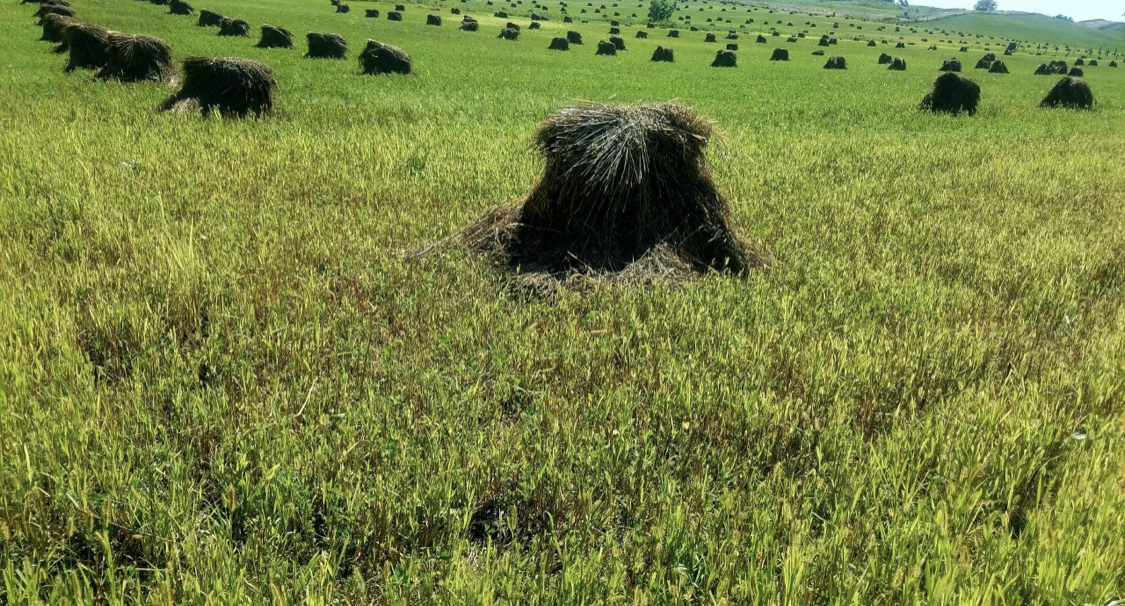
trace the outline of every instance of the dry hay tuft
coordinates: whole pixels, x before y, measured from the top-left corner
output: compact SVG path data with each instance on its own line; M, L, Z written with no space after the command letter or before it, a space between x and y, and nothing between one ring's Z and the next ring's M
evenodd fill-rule
M76 11L71 7L63 5L41 5L34 16L40 20L36 24L42 26L44 18L49 15L55 15L72 18L73 19L77 17Z
M1083 80L1067 76L1059 80L1051 89L1041 102L1039 107L1062 107L1082 109L1091 109L1095 102L1092 92L1088 84Z
M63 29L67 26L78 22L73 18L55 14L50 14L42 17L42 35L40 39L42 41L57 43L63 42ZM65 52L65 48L64 50L59 52Z
M847 70L846 60L844 57L838 56L831 56L824 66L824 69L837 70Z
M105 66L109 59L109 42L112 31L98 25L78 22L74 22L65 26L62 31L62 45L57 51L62 52L69 52L69 60L65 70L69 72L78 69L99 69Z
M728 50L719 50L710 66L713 67L737 67L737 57L735 52Z
M413 72L411 59L407 53L400 48L385 44L369 39L363 51L359 57L359 62L364 74L372 75L391 74L400 74L409 75Z
M250 26L246 21L239 19L234 19L223 17L220 24L219 36L234 37L250 37Z
M981 87L968 78L951 72L946 72L935 79L932 91L924 96L919 108L936 113L948 113L956 115L963 111L971 115L975 114L979 101Z
M293 37L292 33L287 29L266 24L261 25L261 38L259 42L256 46L259 48L269 48L294 49Z
M768 264L768 256L737 234L731 224L729 207L712 182L702 151L712 135L712 125L681 104L667 103L635 106L589 105L563 109L549 117L538 129L537 147L547 163L539 180L524 201L495 208L458 233L456 240L471 250L488 256L495 264L515 273L516 283L545 293L560 284L581 284L589 280L630 283L677 282L716 270L741 275Z
M197 24L200 27L221 27L224 17L219 13L208 10L200 10L199 17Z
M174 82L177 76L172 60L172 48L164 41L154 37L143 35L111 33L108 46L108 61L94 76L103 80L115 80L123 82Z
M346 40L340 35L332 33L321 33L309 32L307 36L308 51L304 57L309 58L345 59L347 54L348 46Z
M944 61L939 71L946 72L961 72L962 66L960 60L956 59L949 59Z
M659 46L655 49L650 61L659 62L674 62L674 52L672 48Z
M188 57L183 62L183 83L181 89L162 104L162 110L177 113L201 112L205 116L217 111L225 117L243 117L252 113L258 115L273 115L273 92L277 86L272 69L261 63L243 58L222 58Z
M1067 75L1069 67L1065 61L1057 60L1046 64L1042 64L1034 71L1035 75Z
M187 16L191 16L195 15L195 9L191 4L182 0L173 0L169 5L169 14L174 15Z

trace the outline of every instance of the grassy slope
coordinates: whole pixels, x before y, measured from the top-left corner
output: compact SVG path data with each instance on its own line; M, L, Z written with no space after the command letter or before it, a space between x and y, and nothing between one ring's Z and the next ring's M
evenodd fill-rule
M1040 15L1025 14L1021 15L986 14L975 13L934 20L926 23L926 27L991 36L1012 38L1036 44L1042 43L1054 46L1068 45L1085 49L1104 49L1125 51L1125 31L1117 30L1100 30L1088 28L1078 24Z
M556 20L510 44L494 38L501 24L482 3L466 5L484 25L477 35L422 25L426 11L410 4L404 24L332 14L326 3L218 0L201 7L304 31L337 31L358 48L367 36L402 46L417 60L417 77L362 78L352 60L326 63L223 38L146 3L87 0L81 15L111 27L165 37L178 54L243 55L270 63L282 84L275 119L227 122L157 114L168 88L91 83L86 74L63 74L21 5L0 5L0 220L0 590L6 603L146 600L151 603L496 603L691 603L1101 603L1123 592L1125 315L1123 293L1125 74L1105 67L1087 70L1100 109L1087 113L1033 109L1052 80L1029 75L1041 58L1017 53L1009 76L972 73L984 90L983 110L974 118L934 117L913 110L957 40L934 53L908 34L907 73L888 73L858 36L877 35L873 24L843 23L848 72L825 72L810 39L795 43L789 65L765 61L771 47L744 40L737 70L706 69L716 46L685 30L672 66L649 63L658 33L615 58L592 56L606 23L575 24L589 42L567 54L545 51L549 39L567 28ZM611 289L531 303L505 294L501 277L459 251L416 259L402 253L449 235L483 210L526 193L541 164L527 149L537 121L577 99L631 102L676 98L714 119L727 137L709 155L739 227L768 246L778 263L744 281L710 277L683 288ZM506 513L489 545L472 516L487 511Z

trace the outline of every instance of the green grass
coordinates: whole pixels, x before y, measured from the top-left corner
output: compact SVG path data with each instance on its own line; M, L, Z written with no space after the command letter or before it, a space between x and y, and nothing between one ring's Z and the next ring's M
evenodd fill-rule
M443 28L424 27L425 7L408 4L405 23L363 19L359 1L345 17L324 3L218 0L199 7L294 30L341 32L356 54L368 36L404 48L416 60L416 77L363 77L354 61L303 60L301 51L259 50L146 3L80 0L79 15L112 28L166 38L177 54L238 55L268 62L280 81L276 117L238 122L156 112L172 88L95 83L47 51L26 5L0 5L0 356L0 604L223 604L596 604L1085 604L1125 595L1125 267L1124 73L1104 66L1086 70L1100 105L1092 113L1035 109L1053 79L1030 75L1045 58L1017 52L1008 77L966 70L983 87L982 110L972 118L931 116L915 110L944 57L978 58L986 40L957 55L960 39L926 52L938 36L904 33L907 49L870 48L853 36L891 37L867 21L838 31L848 72L825 71L812 39L756 45L748 25L735 70L707 69L716 47L685 27L672 65L648 62L653 47L670 42L657 30L613 59L593 55L605 21L568 26L556 18L512 43L495 39L501 23L483 3L467 3L482 31L459 32L445 2ZM581 100L632 102L673 100L693 106L726 134L708 154L739 229L772 251L776 264L743 280L713 275L680 287L606 287L532 302L508 294L504 277L468 253L410 254L529 189L542 165L530 149L535 126L551 112ZM587 40L569 53L547 52L548 40L572 26ZM889 73L875 62L882 51L907 58L909 72ZM766 61L774 45L793 49L789 65Z

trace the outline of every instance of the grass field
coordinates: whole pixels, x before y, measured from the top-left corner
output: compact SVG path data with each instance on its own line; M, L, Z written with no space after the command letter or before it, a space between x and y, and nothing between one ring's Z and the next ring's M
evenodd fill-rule
M1036 108L1055 78L1031 75L1043 58L1023 50L1006 59L1010 76L970 69L986 46L999 52L1003 23L972 16L962 38L880 23L692 4L677 15L729 15L740 36L737 69L708 69L717 47L682 25L681 39L633 39L646 8L624 8L627 50L614 57L593 56L612 19L563 24L552 2L549 21L512 42L498 40L500 4L459 4L482 22L480 33L460 32L447 0L432 9L446 24L425 27L426 6L409 4L402 23L363 18L365 2L338 16L327 1L215 0L195 5L250 21L255 39L226 39L147 2L74 0L81 19L169 40L177 55L243 56L270 64L280 83L275 117L237 121L161 114L156 109L173 88L95 82L39 42L31 5L0 5L0 436L0 604L1102 604L1125 591L1125 78L1106 64L1085 70L1099 106L1088 112ZM691 106L724 133L707 156L739 230L769 250L775 263L742 279L715 274L684 285L606 286L531 300L512 295L501 272L456 247L414 256L492 207L526 195L543 165L531 148L536 125L555 110L584 100L629 103L672 99ZM957 55L983 90L981 110L973 117L933 116L916 110L942 62ZM261 22L306 31L340 32L352 48L347 61L307 60L296 51L254 49ZM368 37L402 47L415 59L415 76L361 77L354 58ZM827 71L811 51L833 21L848 71ZM1054 44L1109 48L1103 34L1071 25ZM546 51L552 35L579 30L587 42L567 53ZM907 59L908 72L889 72L875 62L881 51ZM809 38L753 43L770 26ZM650 63L652 49L672 42L675 64ZM774 46L792 49L788 64L766 61Z

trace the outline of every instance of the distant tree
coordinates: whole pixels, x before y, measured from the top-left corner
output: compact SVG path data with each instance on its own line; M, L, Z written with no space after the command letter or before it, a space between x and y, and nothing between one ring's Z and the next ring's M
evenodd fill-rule
M677 9L678 7L676 0L651 0L648 15L649 21L656 22L661 22L668 21Z
M985 12L991 12L997 10L997 4L996 0L978 0L974 6L974 11Z

